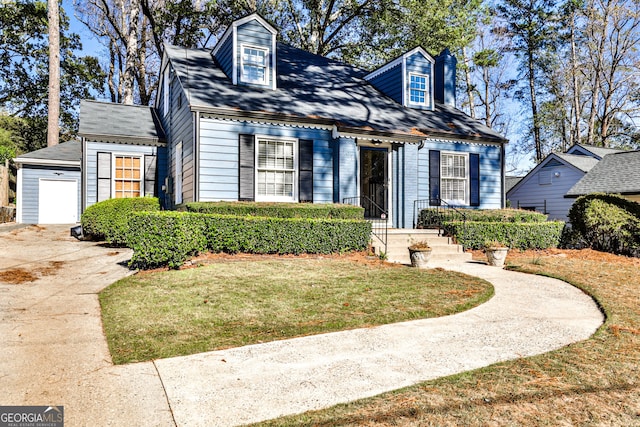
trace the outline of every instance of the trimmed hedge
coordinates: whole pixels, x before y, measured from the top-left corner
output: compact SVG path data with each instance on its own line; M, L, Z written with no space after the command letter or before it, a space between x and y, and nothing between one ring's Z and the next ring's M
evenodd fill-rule
M370 238L371 226L369 222L362 220L301 218L286 218L244 217L184 212L146 212L133 214L130 219L129 246L135 250L129 265L139 268L152 268L166 265L172 268L178 268L191 256L206 250L215 252L271 254L331 253L366 249Z
M547 215L537 212L519 209L456 209L466 216L467 221L488 222L527 223L541 223L547 221ZM462 216L452 209L443 209L427 208L421 210L418 219L418 228L422 228L434 224L443 223L449 221L462 221Z
M598 193L579 197L571 207L568 216L572 226L563 237L563 244L567 247L588 247L598 250L618 254L634 256L640 256L640 204L625 199L617 195Z
M253 202L192 202L184 205L184 209L189 212L225 215L282 218L301 218L364 219L364 209L358 206L338 204L287 203Z
M81 223L84 234L92 239L105 241L112 246L121 247L127 245L127 234L129 227L129 215L134 212L143 211L160 211L160 206L159 199L151 197L109 199L94 204L88 207L81 216Z
M450 234L456 236L457 242L468 249L482 249L486 241L497 241L511 248L524 249L544 249L558 246L565 223L561 221L523 223L519 222L492 222L467 221L466 225L460 221L451 221L444 224L445 231Z

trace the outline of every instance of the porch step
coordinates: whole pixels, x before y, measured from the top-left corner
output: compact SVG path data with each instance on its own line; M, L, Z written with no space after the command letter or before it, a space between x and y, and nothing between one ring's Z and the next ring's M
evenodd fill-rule
M466 262L471 260L472 256L470 253L465 253L461 245L455 244L450 237L439 236L439 230L403 229L389 229L387 235L387 243L386 258L388 262L406 264L410 264L410 259L408 249L412 242L421 241L426 240L432 249L431 260L439 262ZM384 249L384 245L376 236L372 236L372 245L375 252L378 256Z

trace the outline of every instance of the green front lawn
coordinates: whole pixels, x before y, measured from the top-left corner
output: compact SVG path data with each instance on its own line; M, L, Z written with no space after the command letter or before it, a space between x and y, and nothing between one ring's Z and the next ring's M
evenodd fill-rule
M424 270L342 258L283 258L275 259L221 260L204 267L182 270L138 274L115 283L100 294L104 325L114 363L118 364L170 357L301 336L451 314L465 310L484 302L493 295L493 288L488 282L461 274L437 269Z

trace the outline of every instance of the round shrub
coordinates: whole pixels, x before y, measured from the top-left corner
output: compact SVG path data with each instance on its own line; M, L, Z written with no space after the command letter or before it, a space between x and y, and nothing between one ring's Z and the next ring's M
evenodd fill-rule
M121 247L127 246L127 233L129 226L129 217L131 213L142 211L156 211L160 210L159 198L145 197L140 198L135 198L109 199L90 206L84 211L81 217L81 222L84 234L92 239L99 240L103 240L112 246Z
M568 216L572 225L570 238L564 239L571 242L579 241L585 246L598 250L618 254L636 256L640 256L640 204L625 199L618 195L595 193L577 198L569 212Z

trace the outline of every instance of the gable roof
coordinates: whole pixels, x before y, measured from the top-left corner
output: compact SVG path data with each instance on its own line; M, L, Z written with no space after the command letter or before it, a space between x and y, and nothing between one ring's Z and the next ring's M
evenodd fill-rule
M596 192L607 193L616 193L624 195L633 194L640 194L640 151L632 151L630 152L622 152L607 155L567 192L566 197L575 197Z
M420 53L423 57L433 64L435 63L435 59L421 47L419 46L389 62L363 77L367 80L372 79L379 75L380 75L401 64L408 58L416 53Z
M72 140L23 154L15 158L14 162L18 164L48 165L69 166L80 166L82 154L81 151L81 143L77 140Z
M403 107L381 93L364 79L367 72L355 67L279 43L277 47L277 90L259 89L254 87L234 86L218 65L208 49L188 49L165 45L165 51L185 92L191 109L225 118L264 120L314 124L333 128L343 135L350 136L367 137L371 139L394 138L404 142L419 142L429 137L483 141L497 143L507 142L503 136L458 110L441 104L436 104L434 111L416 110Z
M146 106L128 105L87 100L82 100L80 108L80 123L78 135L93 141L129 143L148 145L162 145L165 141L165 134L156 112L155 108Z
M584 172L587 172L593 168L599 161L598 159L589 156L581 155L577 155L561 153L555 153L555 155L569 164Z
M256 13L251 14L235 21L230 25L227 28L214 47L211 51L214 56L222 46L223 46L225 42L233 33L238 27L243 25L251 21L255 20L259 23L273 35L276 36L278 32L275 28L264 19L260 14Z
M574 155L563 153L551 153L523 177L510 188L505 190L506 195L507 194L515 191L528 181L541 170L554 163L564 165L575 169L580 172L585 173L593 168L599 162L600 161L592 157L583 155Z
M505 176L505 193L509 191L517 184L523 179L523 177L517 176Z
M567 150L567 153L572 154L576 153L582 153L586 154L589 153L593 156L600 160L606 155L615 153L624 152L625 150L610 148L602 147L598 147L590 145L582 144L575 144ZM581 155L583 154L576 154Z

